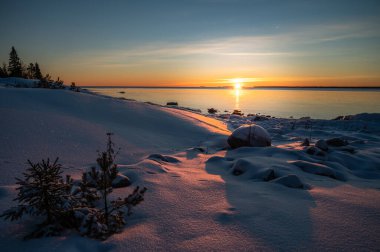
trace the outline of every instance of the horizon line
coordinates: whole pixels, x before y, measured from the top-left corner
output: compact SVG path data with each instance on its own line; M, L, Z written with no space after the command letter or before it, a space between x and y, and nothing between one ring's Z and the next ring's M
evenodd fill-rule
M236 89L232 86L138 86L127 85L123 86L79 86L77 87L84 88L147 88L158 89L162 88L167 89L178 89L176 88L185 89ZM241 87L241 89L253 89L260 88L258 89L267 88L278 88L295 89L299 88L306 89L357 89L380 89L380 86L253 86L249 87Z

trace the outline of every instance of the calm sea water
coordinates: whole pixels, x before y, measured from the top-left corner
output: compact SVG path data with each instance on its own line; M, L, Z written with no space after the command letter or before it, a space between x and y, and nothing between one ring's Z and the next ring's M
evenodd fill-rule
M179 102L179 106L201 109L203 113L207 113L207 109L212 107L217 109L221 112L227 111L231 112L235 109L239 109L246 114L251 113L258 113L280 117L288 117L292 116L296 118L307 116L314 118L331 119L337 116L361 113L380 113L380 89L282 89L251 89L235 90L231 89L183 88L87 88L94 92L118 98L121 97L146 102L151 102L164 105L168 102L173 101Z

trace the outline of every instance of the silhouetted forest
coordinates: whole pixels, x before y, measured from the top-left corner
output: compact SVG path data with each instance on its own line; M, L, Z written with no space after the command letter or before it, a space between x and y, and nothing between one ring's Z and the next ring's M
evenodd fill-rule
M37 87L46 88L64 88L64 82L59 77L54 81L51 75L47 73L48 74L43 75L40 66L38 62L30 63L25 65L19 56L14 46L13 45L9 54L8 65L3 62L2 66L0 66L0 78L14 77L39 80ZM75 82L72 82L70 88L71 90L80 91L76 86Z

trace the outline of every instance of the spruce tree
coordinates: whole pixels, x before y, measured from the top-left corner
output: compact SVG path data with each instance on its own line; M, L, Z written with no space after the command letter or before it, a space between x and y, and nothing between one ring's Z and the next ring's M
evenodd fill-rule
M38 63L36 62L35 61L34 68L34 77L32 78L37 79L41 80L42 78L42 74Z
M114 149L114 144L111 139L112 133L107 133L107 146L106 150L98 153L97 163L100 169L92 168L91 172L88 172L89 177L96 185L96 187L100 193L100 200L102 204L102 210L93 209L86 217L82 223L81 229L84 230L85 235L99 239L105 239L112 234L120 231L125 224L123 208L127 210L127 215L132 214L132 208L144 201L144 195L147 189L145 187L141 189L137 186L131 194L124 198L119 198L110 201L109 196L113 190L112 184L117 177L118 171L117 166L114 161L117 154Z
M66 183L63 180L61 166L58 162L58 157L52 164L49 159L48 159L38 163L34 163L28 160L29 168L23 173L24 179L17 178L18 189L18 195L15 200L19 202L19 205L4 212L0 217L3 217L12 221L20 219L25 214L33 216L44 216L46 219L40 224L39 224L37 229L25 238L32 238L46 236L58 235L63 228L62 223L67 212L74 203L74 201L70 199L70 195L68 191L70 179L70 177L67 178Z
M27 68L29 68L24 64L22 63L24 62L21 62L21 68L22 68L21 72L22 72L21 76L22 78L26 78L27 80L28 76Z
M32 79L34 78L35 74L35 65L32 63L30 63L27 68L27 78Z
M8 77L7 67L5 63L4 62L2 67L0 67L0 76L1 78L5 78Z
M22 63L14 47L12 45L11 51L9 55L9 63L8 68L9 76L12 77L22 77L23 73Z
M108 227L109 213L109 205L107 197L112 191L112 181L116 178L118 171L117 166L114 161L116 155L113 148L113 143L111 139L112 133L107 133L108 138L107 141L107 147L106 151L99 153L98 154L97 162L100 168L100 178L97 182L103 199L104 207L104 211L105 223Z

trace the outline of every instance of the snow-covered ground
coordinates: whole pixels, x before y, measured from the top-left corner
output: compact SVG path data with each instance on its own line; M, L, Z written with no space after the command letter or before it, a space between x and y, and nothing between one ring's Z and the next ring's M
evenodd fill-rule
M9 77L7 78L0 78L0 87L20 87L29 88L36 87L39 81L40 80L34 79L27 79L16 77Z
M182 110L64 90L0 88L0 170L0 212L10 207L16 192L14 177L22 174L27 158L36 161L48 157L54 158L58 156L66 171L78 175L85 169L95 164L96 151L104 148L107 132L114 132L114 142L122 149L117 159L120 171L132 179L133 184L148 187L144 202L136 208L135 214L128 218L128 223L123 232L101 242L70 233L60 237L23 241L22 237L26 234L33 221L27 219L13 223L0 220L0 251L182 251L313 250L365 250L374 251L380 248L380 153L380 122L378 114L360 115L343 121L279 119L258 120L254 117L220 116L213 118ZM227 147L226 141L232 130L242 124L254 122L267 129L272 138L272 147L245 147L232 150ZM312 146L320 139L340 138L346 140L348 145L337 147L329 145L327 151L301 145L304 138L309 137L311 132ZM124 195L130 192L130 188L115 189L116 195Z

